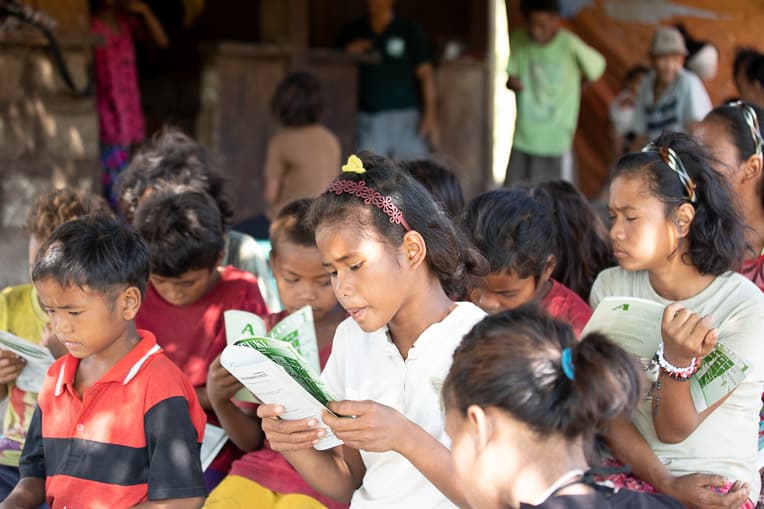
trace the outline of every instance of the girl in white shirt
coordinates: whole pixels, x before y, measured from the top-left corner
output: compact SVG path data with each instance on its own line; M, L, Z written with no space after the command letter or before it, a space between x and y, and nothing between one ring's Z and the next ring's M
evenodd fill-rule
M310 212L323 262L330 275L337 299L351 316L337 328L332 353L322 377L337 400L328 406L338 417L324 414L323 420L345 445L321 452L312 447L324 433L313 420L287 421L278 419L284 408L277 405L261 405L257 411L272 449L280 451L313 488L331 498L351 502L352 508L439 508L465 504L462 489L454 475L440 401L440 389L451 362L451 355L466 332L485 315L473 304L451 302L442 287L446 283L451 290L463 283L467 270L480 272L486 261L469 248L441 208L421 185L386 158L367 155L362 160L352 155L342 173L314 203Z
M759 346L764 325L764 296L751 282L731 270L744 258L744 227L724 178L710 167L710 157L695 140L681 133L662 134L641 152L628 154L619 160L610 188L609 209L614 254L621 266L603 271L596 280L590 297L593 309L606 296L628 296L653 300L666 306L661 325L662 344L655 358L660 368L650 392L644 397L632 421L613 421L607 431L607 441L617 461L630 466L644 488L670 494L690 507L731 506L754 507L748 498L758 498L759 480L756 464L758 417L764 374L764 350ZM726 346L748 365L745 379L716 401L701 401L694 397L690 389L703 362L710 361L718 343Z

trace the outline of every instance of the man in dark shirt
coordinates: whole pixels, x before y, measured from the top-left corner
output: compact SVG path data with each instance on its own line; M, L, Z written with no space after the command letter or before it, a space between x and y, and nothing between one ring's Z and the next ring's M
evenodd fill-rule
M399 158L413 158L426 156L429 152L425 139L434 147L439 144L439 132L436 118L434 73L425 36L420 27L413 22L395 17L393 10L394 0L367 0L369 15L342 28L338 43L347 53L358 54L373 52L380 55L380 62L360 64L359 73L359 89L358 148L371 150L382 155Z

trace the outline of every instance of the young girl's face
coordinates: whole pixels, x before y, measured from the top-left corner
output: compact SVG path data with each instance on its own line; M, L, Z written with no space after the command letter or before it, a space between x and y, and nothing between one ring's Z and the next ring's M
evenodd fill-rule
M744 175L741 169L742 162L739 157L739 151L736 145L735 145L729 132L720 122L712 118L701 121L693 130L693 135L711 151L716 161L713 162L714 168L726 178L733 190L735 195L739 197L743 185L742 178Z
M537 294L539 278L531 276L522 278L515 273L506 271L502 272L491 273L480 279L477 286L470 292L470 300L484 311L491 314L519 307L533 300Z
M652 194L644 177L639 175L615 177L610 186L608 212L611 221L610 234L614 252L620 266L627 270L657 270L669 261L670 256L676 251L679 240L678 230L670 217L666 217L665 206L659 199Z
M446 412L446 420L445 429L451 441L451 453L456 473L465 491L465 496L472 507L489 508L501 508L499 491L491 484L486 475L482 475L482 458L479 450L480 448L474 433L475 429L470 429L470 423L474 427L473 423L468 422L468 418L457 409L449 408Z
M400 250L393 247L370 229L364 231L362 226L354 221L320 224L316 231L316 240L325 270L331 275L332 284L337 300L363 330L369 332L377 330L388 324L403 306L409 284L410 273L405 268L405 259Z

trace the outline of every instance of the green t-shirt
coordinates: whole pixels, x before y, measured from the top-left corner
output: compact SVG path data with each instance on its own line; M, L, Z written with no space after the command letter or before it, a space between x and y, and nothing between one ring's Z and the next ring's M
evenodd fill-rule
M370 113L400 109L419 108L419 92L416 67L429 61L430 56L424 33L418 25L410 21L395 17L381 34L374 33L367 18L357 20L343 29L337 42L338 47L343 48L356 39L367 39L372 42L373 50L380 55L382 61L372 64L363 64L359 66L359 108L361 112Z
M517 94L517 119L513 146L525 153L542 156L561 156L570 149L578 120L582 76L591 82L597 80L605 70L604 57L572 33L562 28L547 45L540 45L533 41L524 29L516 29L510 36L510 56L508 64L508 75L520 78L524 89Z

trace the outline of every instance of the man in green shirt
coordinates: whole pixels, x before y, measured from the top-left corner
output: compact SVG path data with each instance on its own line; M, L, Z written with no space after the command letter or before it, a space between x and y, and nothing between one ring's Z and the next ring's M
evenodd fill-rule
M436 147L439 142L439 132L436 119L434 74L427 42L423 32L417 24L394 15L393 6L394 0L367 0L369 15L343 27L337 45L352 55L373 52L381 56L378 62L361 64L359 70L359 87L358 148L370 150L382 155L401 159L425 157L429 152L426 141Z
M604 57L572 33L560 27L559 1L555 0L522 0L521 7L528 28L520 28L511 33L507 88L516 91L517 117L513 144L505 184L509 185L522 181L534 183L562 178L562 158L570 151L578 119L582 80L595 81L603 74L605 67Z

